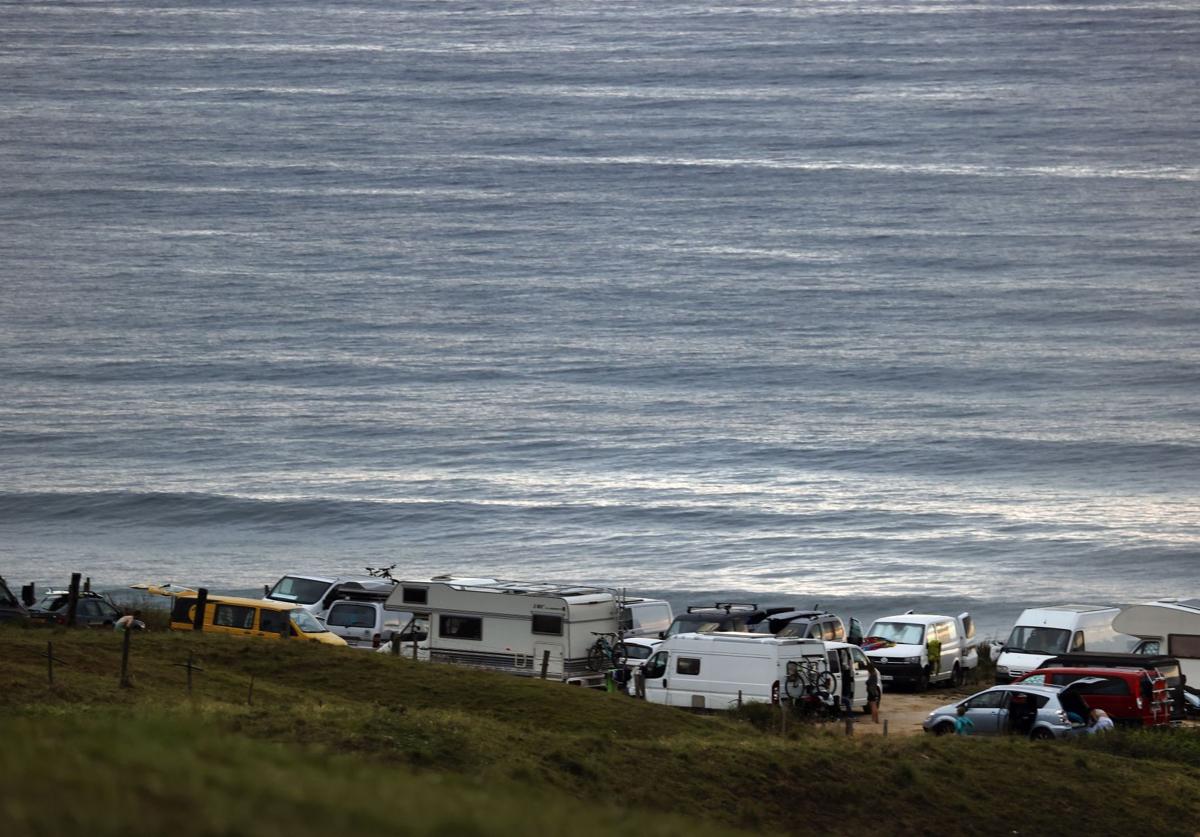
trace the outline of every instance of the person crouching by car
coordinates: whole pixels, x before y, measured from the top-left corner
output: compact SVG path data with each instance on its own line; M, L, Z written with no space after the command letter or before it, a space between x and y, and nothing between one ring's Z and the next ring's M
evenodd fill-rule
M114 622L114 629L118 631L133 630L141 630L145 628L145 623L140 620L141 613L139 609L125 614Z
M1094 734L1107 731L1111 731L1115 728L1112 720L1104 710L1098 709L1092 709L1090 715L1091 719L1091 723L1088 730L1089 734Z

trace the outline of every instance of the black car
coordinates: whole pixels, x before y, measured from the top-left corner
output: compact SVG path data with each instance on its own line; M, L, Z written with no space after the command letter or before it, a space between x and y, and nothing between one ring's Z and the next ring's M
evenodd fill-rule
M124 613L97 592L79 592L77 601L75 624L82 627L111 627ZM42 599L29 609L29 616L32 621L61 625L67 625L69 593L65 591L48 591Z
M847 632L842 619L831 612L819 610L798 610L768 615L754 627L754 632L785 637L796 637L822 639L826 641L846 641ZM861 627L856 624L857 620L852 620L851 642L855 642L854 629L858 628L858 640L861 640Z
M729 631L744 632L753 631L762 620L773 614L796 610L793 606L761 608L756 604L744 603L727 603L719 602L711 606L689 606L685 613L678 614L667 630L662 634L662 638L682 633L695 632L705 633L717 631Z
M29 615L25 608L17 598L10 591L2 577L0 577L0 622L27 620Z

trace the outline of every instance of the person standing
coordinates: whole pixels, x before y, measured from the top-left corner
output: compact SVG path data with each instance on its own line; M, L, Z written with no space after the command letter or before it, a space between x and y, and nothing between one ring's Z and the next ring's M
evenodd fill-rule
M881 689L878 671L874 665L868 662L868 669L869 673L867 683L867 703L872 719L875 724L879 724L879 705L881 697Z

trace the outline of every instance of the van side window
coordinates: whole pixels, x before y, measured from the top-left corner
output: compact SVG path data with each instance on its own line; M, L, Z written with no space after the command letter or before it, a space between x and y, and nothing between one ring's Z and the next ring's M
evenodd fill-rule
M681 657L677 659L676 669L676 673L686 675L697 675L700 673L701 661L699 658L691 658Z
M332 609L326 620L327 625L332 626L354 628L371 628L375 626L376 616L375 609L368 605L352 604L337 604Z
M563 620L561 616L544 614L533 614L531 631L535 634L554 635L561 636L563 632L562 626Z
M427 604L427 600L428 592L427 588L408 587L404 587L402 593L402 599L404 603L419 604Z
M1184 658L1193 658L1200 657L1200 635L1169 634L1167 638L1168 642L1168 655Z
M859 671L869 671L870 666L867 656L857 647L852 647L849 649L853 662L854 668Z
M274 633L284 633L288 627L289 623L288 615L286 611L262 609L260 612L260 631Z
M217 603L215 608L213 624L220 626L244 629L252 629L255 612L254 608Z
M439 636L446 638L477 640L482 640L482 619L473 617L441 615L439 619Z
M937 624L937 637L940 642L945 645L957 639L957 632L952 622L942 622Z
M1084 651L1085 649L1085 639L1082 631L1078 631L1074 634L1071 646L1071 652Z
M669 656L667 652L661 651L655 653L646 664L643 670L645 679L656 679L665 676Z
M845 629L842 623L835 621L829 624L832 630L832 641L845 641Z
M190 612L197 603L197 598L193 597L184 597L180 596L175 598L172 609L171 616L171 621L176 622L191 622L193 618Z

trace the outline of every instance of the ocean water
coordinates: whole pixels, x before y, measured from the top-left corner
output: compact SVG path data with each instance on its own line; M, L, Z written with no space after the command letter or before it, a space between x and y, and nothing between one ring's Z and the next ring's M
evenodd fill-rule
M1002 630L1024 604L1200 595L1200 7L1194 2L580 2L90 2L0 3L0 572L12 582L63 583L76 570L111 588L146 579L250 590L290 569L356 570L395 563L402 576L450 572L594 582L668 596L677 604L722 598L823 605L864 619L895 609L973 609L986 629Z

